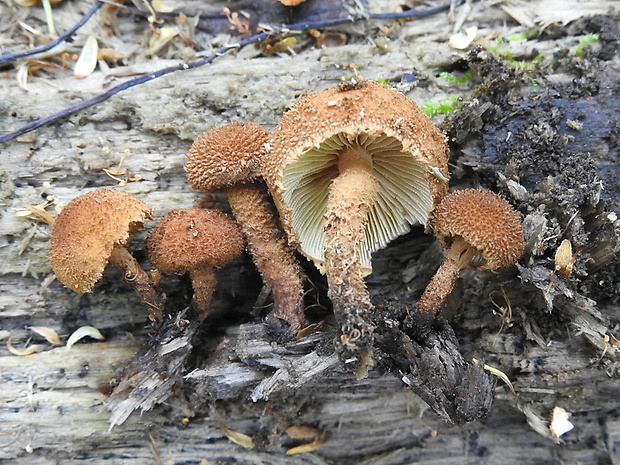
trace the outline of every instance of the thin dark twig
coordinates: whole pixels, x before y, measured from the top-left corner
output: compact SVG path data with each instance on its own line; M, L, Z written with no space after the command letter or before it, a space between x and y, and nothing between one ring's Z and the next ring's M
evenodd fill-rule
M100 102L106 100L122 91L178 71L193 69L211 63L218 57L234 49L240 49L248 45L262 41L272 35L282 34L291 31L304 31L371 19L389 20L422 17L448 10L452 4L460 4L465 0L459 0L426 10L400 12L389 14L354 14L346 17L315 21L306 21L275 28L267 32L261 32L232 43L226 44L220 47L211 54L196 60L165 68L159 70L122 83L101 94L64 109L51 115L33 121L14 131L0 136L0 143L8 141L45 125L63 118Z
M0 64L16 60L16 59L41 53L51 49L69 38L93 16L104 4L102 1L96 1L89 11L73 26L65 31L55 39L47 43L25 51L16 53L5 53L0 56Z

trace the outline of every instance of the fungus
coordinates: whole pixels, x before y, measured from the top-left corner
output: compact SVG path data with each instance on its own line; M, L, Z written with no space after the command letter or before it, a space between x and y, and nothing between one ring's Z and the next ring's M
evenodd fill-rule
M212 129L198 137L189 150L185 167L188 180L193 188L208 191L224 188L233 213L238 222L245 237L254 262L264 281L271 286L274 305L271 315L284 320L290 325L291 331L296 332L304 326L303 287L304 276L300 266L279 225L270 198L260 177L263 163L264 146L268 139L269 132L258 124L251 124L233 123Z
M213 268L224 266L242 253L244 244L240 229L236 222L223 213L215 210L201 209L186 209L182 210L172 210L166 214L147 241L147 253L152 264L159 270L166 273L189 273L194 291L193 301L202 321L205 317L217 282Z
M143 202L129 193L110 189L102 189L90 192L71 200L58 216L51 231L50 256L51 266L58 280L71 289L79 293L92 292L95 283L101 279L104 270L108 263L123 272L123 279L129 283L145 304L150 306L150 318L161 319L162 303L149 277L136 260L125 247L131 234L143 229L145 220L153 218L151 209Z
M286 113L272 134L263 173L275 202L289 240L327 276L329 295L342 331L339 348L343 360L357 363L358 376L365 376L365 371L372 363L370 349L373 329L368 314L372 307L364 279L371 271L371 253L384 247L394 238L407 232L413 224L425 225L435 202L447 191L447 167L448 151L445 137L419 109L416 105L402 94L374 81L363 81L358 83L345 84L305 96Z
M439 241L448 249L448 254L426 288L417 305L418 314L421 318L418 324L422 327L429 324L435 316L442 303L452 290L463 268L471 268L478 271L495 269L509 266L515 263L523 252L524 240L520 217L508 202L493 192L480 189L465 189L448 194L434 210L431 222L431 227Z

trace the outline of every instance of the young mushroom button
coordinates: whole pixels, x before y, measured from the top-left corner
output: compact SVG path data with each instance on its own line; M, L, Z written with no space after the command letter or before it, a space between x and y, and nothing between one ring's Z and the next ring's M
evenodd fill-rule
M188 180L193 188L208 191L225 189L232 211L244 234L253 260L263 279L272 289L274 308L269 315L287 321L293 334L304 326L303 287L304 276L300 266L279 225L272 204L261 177L264 152L269 133L266 129L256 124L231 123L224 126L211 129L198 137L189 150L185 167Z
M58 280L71 289L79 293L92 292L95 283L101 279L104 270L108 263L122 271L124 280L130 283L138 295L151 310L150 317L160 319L163 305L149 277L125 247L131 234L142 229L146 219L152 219L151 209L143 202L132 195L122 191L107 189L100 189L83 195L71 200L58 216L51 231L50 252L50 260L52 268Z
M167 213L147 241L147 250L150 261L158 269L166 273L184 273L189 272L194 292L193 301L201 319L205 318L217 283L213 267L220 267L228 263L241 254L245 245L238 224L220 211L201 209L187 209L185 210L173 210Z
M506 201L493 192L480 189L465 189L448 194L433 212L431 227L439 241L448 249L448 254L426 288L417 305L418 314L414 318L421 326L428 325L438 311L442 303L451 291L462 269L467 268L478 270L492 270L514 264L522 254L524 246L524 240L520 217Z
M409 231L411 224L426 224L434 204L446 193L448 151L445 137L419 109L416 105L402 94L374 81L365 81L327 89L304 97L289 110L275 129L269 142L263 175L270 189L289 239L327 275L329 292L342 333L338 349L342 359L355 364L357 375L361 377L372 363L370 351L373 327L369 320L371 305L368 292L363 278L371 272L371 253L384 247L394 238Z

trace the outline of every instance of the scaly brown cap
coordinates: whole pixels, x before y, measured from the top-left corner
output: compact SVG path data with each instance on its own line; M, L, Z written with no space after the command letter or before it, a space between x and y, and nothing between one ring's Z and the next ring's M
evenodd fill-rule
M131 234L142 229L146 219L152 219L152 211L146 204L134 196L123 191L107 189L100 189L83 195L71 200L58 216L51 232L50 255L51 266L59 281L71 289L79 293L91 292L94 285L101 277L115 245L125 245Z
M263 174L280 213L281 219L291 242L300 246L302 252L321 268L324 257L324 227L329 185L338 174L338 154L344 147L353 144L363 147L371 156L374 174L380 185L378 195L369 214L366 236L360 247L360 256L362 265L370 269L370 253L384 247L394 238L407 232L412 224L426 224L432 207L447 192L447 171L448 149L444 135L416 105L402 94L374 81L364 81L356 84L344 84L303 97L286 113L273 133L267 147Z
M259 176L262 168L262 155L264 151L264 146L268 139L269 131L258 124L252 123L231 123L224 126L214 128L204 133L195 140L188 153L185 169L189 183L196 189L209 191L233 185L239 182L249 182Z
M465 189L448 194L436 208L433 214L431 225L438 239L445 247L449 247L455 237L460 236L480 253L483 260L482 264L473 268L480 270L489 270L509 266L516 262L523 252L524 240L520 217L508 202L493 192L481 189Z
M215 210L201 209L185 209L183 210L173 210L167 213L147 241L147 250L150 261L158 269L167 273L182 273L208 266L213 267L219 267L225 265L243 252L244 243L241 232L236 222L223 213Z

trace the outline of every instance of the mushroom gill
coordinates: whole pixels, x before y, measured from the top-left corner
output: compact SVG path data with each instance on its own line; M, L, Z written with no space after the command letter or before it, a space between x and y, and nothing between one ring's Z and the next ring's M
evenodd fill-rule
M369 155L373 170L372 174L378 185L374 200L367 217L367 225L364 231L364 238L359 244L360 262L369 275L371 268L371 254L385 247L393 239L408 232L411 225L420 224L425 225L433 205L433 199L427 177L428 165L422 161L404 154L403 144L396 136L387 134L385 128L380 128L360 134L353 128L338 128L344 132L323 135L324 141L313 144L292 164L286 166L282 174L283 199L291 208L293 228L301 245L301 250L323 271L325 240L324 230L330 185L339 174L338 155L348 147L363 151Z
M338 348L343 360L355 364L358 376L364 376L371 363L372 324L368 315L372 307L367 289L363 278L371 272L371 254L399 235L407 232L412 224L426 224L433 205L446 193L448 151L445 137L417 107L402 94L374 81L365 81L327 89L304 97L286 113L267 144L263 176L269 187L290 241L327 276L329 295L342 332Z

